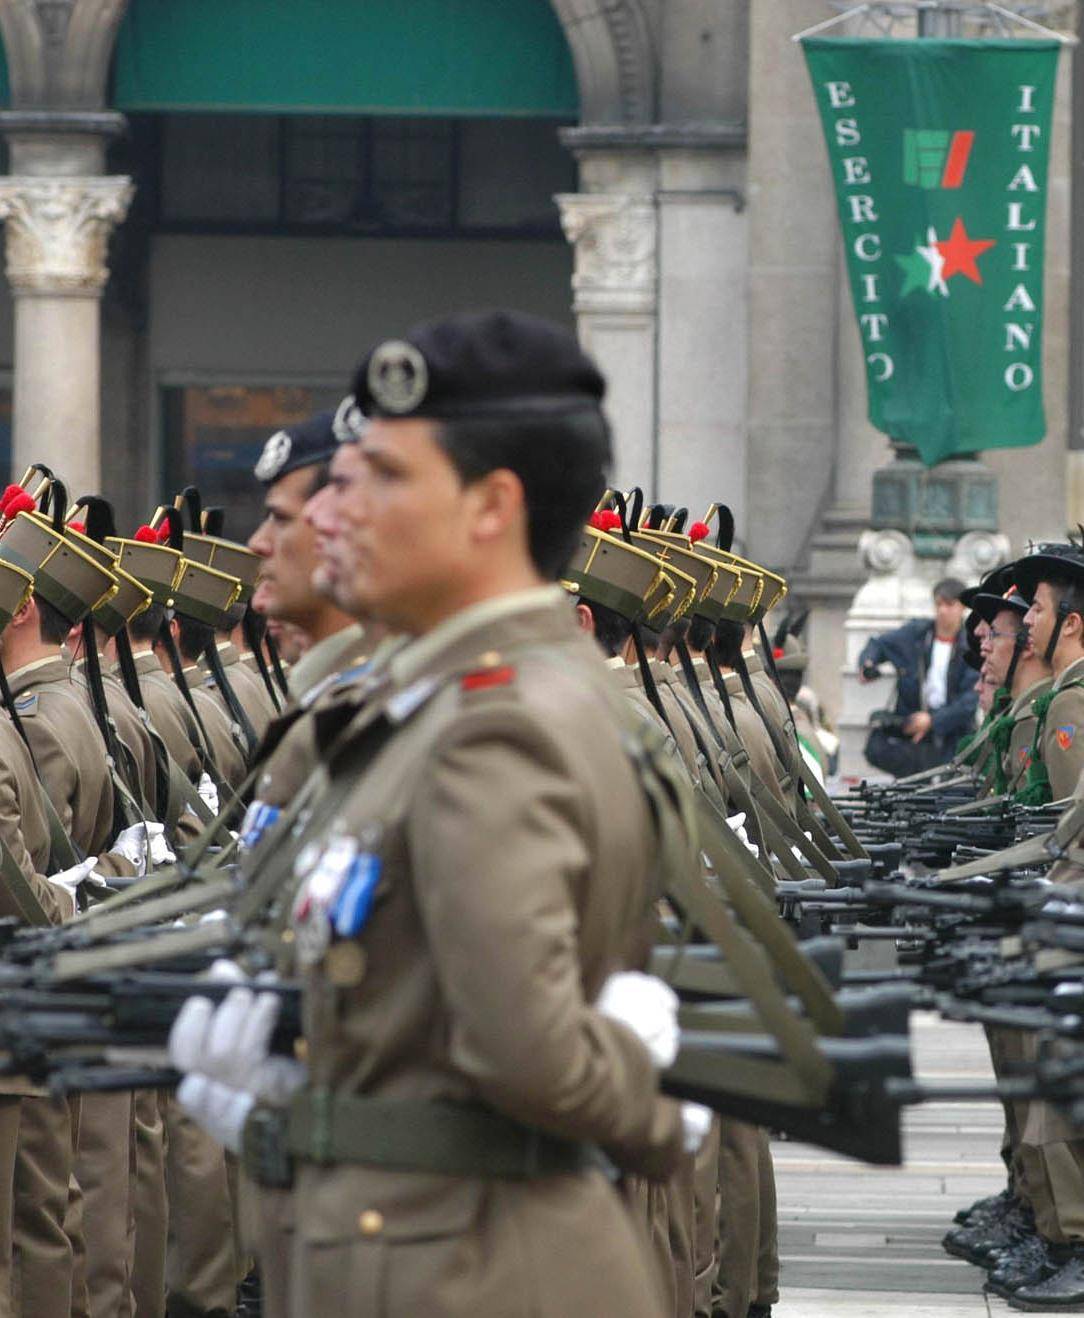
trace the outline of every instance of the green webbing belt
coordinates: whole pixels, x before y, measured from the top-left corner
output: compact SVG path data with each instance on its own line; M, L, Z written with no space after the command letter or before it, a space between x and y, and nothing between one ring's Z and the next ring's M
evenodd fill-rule
M316 1089L303 1091L293 1099L287 1116L286 1149L298 1159L323 1165L354 1163L383 1169L458 1177L523 1179L580 1172L601 1164L591 1146L554 1137L481 1106L434 1101L359 1096Z
M748 935L739 928L727 904L711 891L700 875L686 871L670 875L670 891L681 908L722 952L742 994L749 999L767 1030L776 1038L782 1051L814 1100L824 1100L831 1085L831 1066L816 1047L816 1034L809 1022L796 1016L776 982L772 965ZM720 875L729 868L730 858L716 840L702 835L701 842ZM787 932L776 911L770 910L779 928ZM812 976L820 976L807 960L805 964ZM825 984L825 995L831 1000ZM735 838L738 848L743 845Z

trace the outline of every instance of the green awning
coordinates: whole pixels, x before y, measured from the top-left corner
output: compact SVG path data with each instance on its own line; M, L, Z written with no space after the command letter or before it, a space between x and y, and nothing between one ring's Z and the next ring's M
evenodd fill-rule
M549 0L145 0L133 0L118 35L114 104L121 111L220 111L315 114L577 117L578 95L570 52Z

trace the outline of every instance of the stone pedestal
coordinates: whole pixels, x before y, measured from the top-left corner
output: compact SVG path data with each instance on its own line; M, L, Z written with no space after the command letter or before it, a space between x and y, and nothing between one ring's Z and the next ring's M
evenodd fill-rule
M855 596L844 621L844 659L842 673L842 701L836 730L841 738L840 774L861 776L870 771L862 754L872 711L895 704L895 679L890 675L869 684L859 683L856 659L871 636L891 630L911 618L932 616L932 587L940 579L951 576L971 584L1009 558L1011 546L1008 537L995 531L970 531L952 542L945 554L920 553L915 541L897 529L867 530L859 540L859 555L868 577Z
M7 275L15 298L14 467L16 476L35 460L53 467L76 495L100 490L100 298L107 279L106 246L112 227L124 219L134 189L127 177L12 177L0 178L0 218L5 221Z

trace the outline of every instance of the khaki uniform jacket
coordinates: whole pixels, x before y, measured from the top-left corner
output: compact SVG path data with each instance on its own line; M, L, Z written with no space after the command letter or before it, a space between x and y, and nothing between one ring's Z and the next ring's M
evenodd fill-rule
M130 756L130 765L121 764L117 766L123 780L137 803L145 807L146 818L153 820L159 819L157 796L157 772L154 744L139 713L120 680L103 667L102 680L108 713L117 737ZM72 676L78 675L78 682L88 706L91 698L82 663L78 662ZM129 766L135 780L130 780Z
M1034 700L1049 691L1053 681L1051 677L1045 677L1032 684L1013 701L1010 711L1014 721L1010 744L1003 769L1009 784L1008 790L1012 792L1021 786L1031 762L1031 752L1037 720L1033 708Z
M206 673L195 664L185 668L183 674L201 720L209 742L208 750L220 776L230 787L236 789L246 777L246 752L240 740L240 732L230 720L217 693L207 687L209 680Z
M332 792L349 757L363 766L334 812L333 833L380 855L382 873L369 921L355 938L365 958L361 982L336 987L322 958L311 967L305 997L310 1084L357 1095L477 1102L560 1137L597 1142L625 1168L666 1177L681 1158L679 1107L660 1096L648 1055L631 1031L599 1014L592 1005L607 975L624 966L641 939L653 896L655 838L650 811L621 738L626 716L595 646L576 627L562 591L552 588L504 598L467 610L389 660L381 687L338 740L327 766ZM641 1240L614 1188L597 1172L529 1180L492 1180L301 1163L297 1186L294 1312L317 1314L348 1293L355 1311L398 1318L501 1318L513 1311L545 1318L611 1313L651 1316L661 1313ZM307 835L325 846L332 840L319 822ZM313 945L295 917L295 947ZM307 910L305 887L294 910Z
M74 914L74 903L67 892L48 883L45 877L50 871L51 838L42 800L42 788L36 775L29 751L7 713L0 715L0 841L30 885L39 901L54 923L58 923ZM18 917L20 913L0 878L0 917Z
M370 657L363 627L352 625L312 647L292 669L289 680L290 698L286 709L270 725L256 754L256 762L262 765L254 794L261 802L281 808L287 805L318 764L318 754L311 711L341 703L346 710L352 706L354 697L350 679L354 672L367 667Z
M169 754L192 784L198 785L201 774L200 746L199 733L191 712L173 680L163 671L153 651L134 655L136 670L147 711L152 725L164 743Z
M1043 762L1049 776L1052 800L1060 800L1071 795L1084 768L1084 686L1071 686L1074 681L1084 681L1084 657L1073 663L1054 680L1053 687L1056 694L1048 710L1040 749Z
M788 811L793 816L793 801L783 788L783 779L786 775L776 753L771 737L759 715L749 701L737 673L727 673L725 681L734 714L736 729L749 756L752 772ZM758 689L766 717L773 717Z
M241 662L239 650L231 643L219 643L217 648L225 674L258 739L262 737L277 712L261 679ZM228 719L232 718L224 697L205 668L205 661L201 660L200 665L208 679L208 689L221 704L223 711Z
M10 674L9 682L43 788L48 794L61 823L78 852L99 857L95 869L103 875L132 876L136 868L122 857L112 855L114 793L100 734L80 684L74 679L70 664L59 655L30 663Z
M8 715L0 716L0 839L53 923L59 923L74 914L75 903L66 891L49 883L45 877L50 871L51 838L42 802L42 790L27 748ZM41 1095L45 1092L18 1076L0 1077L0 1095L9 1096ZM0 916L18 918L21 912L12 899L4 881L0 877Z

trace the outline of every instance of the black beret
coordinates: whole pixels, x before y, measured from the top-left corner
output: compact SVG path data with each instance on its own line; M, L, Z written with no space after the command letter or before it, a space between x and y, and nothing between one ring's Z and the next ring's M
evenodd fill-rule
M567 414L598 409L605 392L604 378L570 331L543 319L515 311L460 313L414 327L403 340L388 340L368 352L355 376L354 393L361 412L370 417L423 417L437 419L483 416L502 417Z
M338 446L334 425L336 412L323 411L306 420L277 432L268 439L254 470L255 477L267 487L292 471L330 461Z

